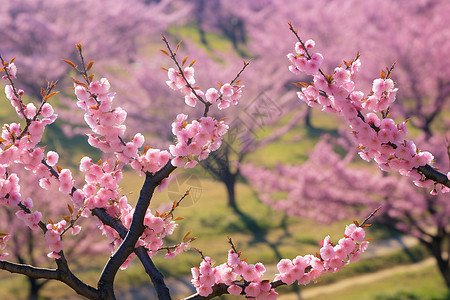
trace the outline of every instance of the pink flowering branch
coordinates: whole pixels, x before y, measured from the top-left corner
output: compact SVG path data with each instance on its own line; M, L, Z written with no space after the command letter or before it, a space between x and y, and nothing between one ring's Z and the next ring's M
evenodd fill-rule
M293 284L297 282L305 285L314 280L324 273L337 272L347 264L358 261L361 254L367 249L369 242L365 238L364 228L370 226L367 221L378 212L379 208L374 211L360 224L356 221L352 224L346 227L344 236L337 245L331 244L329 235L324 239L319 254L314 255L298 256L294 260L283 259L276 265L279 272L272 281L261 279L267 269L260 263L250 264L240 258L240 254L229 237L231 249L228 253L228 259L226 263L213 267L210 257L205 257L201 251L197 250L202 258L201 266L190 269L193 277L192 282L197 289L197 293L186 298L190 300L197 299L209 299L226 294L236 295L243 295L247 297L259 299L275 299L279 296L274 290L280 286Z
M311 39L304 43L290 23L290 29L296 37L298 41L295 48L296 55L291 53L287 55L292 64L289 68L292 73L312 75L314 79L314 83L310 85L305 83L295 84L302 90L297 93L299 98L304 101L310 106L322 106L322 111L334 113L342 117L353 131L354 135L360 146L360 156L367 161L374 159L382 170L387 171L393 169L397 170L403 175L411 177L416 185L424 187L430 187L439 183L448 189L442 189L445 193L450 187L449 177L431 166L433 157L431 153L418 150L414 142L405 139L407 131L406 121L397 125L389 116L390 104L395 101L396 93L398 89L394 87L394 82L390 79L393 67L387 68L387 72L382 71L379 79L374 80L372 90L365 98L362 92L355 90L354 75L358 73L361 67L359 55L351 62L344 62L346 67L336 67L332 75L325 74L320 68L324 57L319 53L310 54L310 50L316 45ZM376 114L377 112L381 113L381 121ZM372 111L364 114L363 110Z
M186 76L185 72L180 65L176 57L177 52L179 47L181 43L181 40L178 44L175 53L171 48L169 43L164 35L162 35L162 39L164 42L170 54L169 56L173 61L177 67L179 73L184 80L186 84L186 86L199 101L204 104L205 108L203 116L206 117L209 110L209 108L212 104L212 103L205 101L196 91L196 90L190 83L191 80L188 80L187 76ZM194 61L190 64L189 69L196 62ZM161 50L163 53L167 54L167 52L163 50ZM183 65L185 61L184 59L183 63Z

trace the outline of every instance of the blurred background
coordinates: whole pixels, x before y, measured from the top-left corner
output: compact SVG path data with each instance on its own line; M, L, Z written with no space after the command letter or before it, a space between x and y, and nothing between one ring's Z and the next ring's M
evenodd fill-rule
M59 165L76 169L83 154L100 160L101 155L87 144L86 129L71 89L72 82L66 75L77 76L61 58L78 61L75 44L82 42L86 61L95 60L94 71L97 79L108 77L116 94L116 104L127 110L127 136L142 132L149 146L165 148L174 141L170 125L177 114L183 112L195 119L202 111L185 107L182 95L166 86L167 72L160 69L173 67L173 63L158 50L165 48L160 35L165 34L174 47L182 39L178 58L198 59L195 65L196 83L203 91L232 80L242 67L242 60L253 60L241 77L245 90L239 105L224 111L212 110L210 114L218 119L225 117L230 127L221 148L194 170L176 170L168 187L152 200L151 208L162 210L191 187L193 192L176 211L176 216L184 217L169 243L176 243L189 231L198 238L192 245L221 264L228 250L228 235L250 263L264 262L268 277L275 273L278 260L318 252L319 241L329 233L335 243L343 234L344 225L355 219L362 221L375 207L382 207L367 232L372 241L368 253L358 262L337 273L324 275L314 284L280 288L280 299L435 299L450 299L449 239L450 196L418 188L397 174L380 172L375 164L361 160L347 127L334 116L308 107L297 98L294 82L313 80L289 73L286 54L292 52L296 39L287 26L290 21L304 40L315 39L317 51L325 55L323 70L329 74L345 60L350 61L360 52L362 65L356 88L367 93L382 70L396 62L392 77L399 88L397 100L391 109L392 117L399 122L409 118L409 135L421 149L435 154L437 167L449 171L450 83L450 2L445 0L321 0L311 1L251 0L247 1L203 0L100 0L94 1L72 0L8 0L0 6L0 53L7 61L17 55L18 78L16 86L24 90L27 100L39 102L41 86L46 86L45 80L58 81L59 94L51 100L61 118L48 129L44 139L48 150L57 150L63 159ZM95 283L109 255L105 239L98 230L85 230L81 243L67 242L67 255L77 275L91 284ZM0 272L2 299L78 299L64 285ZM175 299L194 293L190 281L190 268L202 259L192 250L171 260L158 255L154 258L157 266L164 274ZM10 260L52 267L38 233L25 228L11 240ZM115 284L119 299L147 299L155 297L148 278L137 261L119 274ZM56 219L65 213L67 200L31 188L31 180L23 185L23 195L32 197L37 207L48 212L43 219ZM143 179L129 169L122 182L123 193L136 200ZM14 225L14 210L1 207L0 212L0 229L4 232ZM14 112L4 96L0 117L1 122L18 122ZM95 227L94 221L82 220L85 228Z

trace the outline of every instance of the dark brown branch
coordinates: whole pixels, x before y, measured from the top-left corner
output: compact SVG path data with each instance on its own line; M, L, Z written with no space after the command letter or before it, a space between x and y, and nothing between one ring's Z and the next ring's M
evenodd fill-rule
M430 179L445 186L450 188L450 181L448 177L444 174L438 171L429 165L427 164L428 165L418 167L417 170L421 173L428 179Z
M382 207L379 207L377 208L366 218L364 220L359 226L361 227L367 223L381 208Z
M176 169L172 164L170 160L161 170L152 175L147 173L145 181L140 193L140 194L133 216L130 228L124 240L120 246L110 258L105 266L98 283L98 288L102 296L106 299L115 299L113 287L113 284L115 276L120 267L134 250L137 241L144 231L143 221L154 191L156 187Z
M67 266L67 262L63 255L61 259L57 259L58 269L54 269L40 268L28 265L14 263L6 261L0 261L0 269L6 270L12 273L20 274L39 279L49 279L61 281L71 287L74 291L83 296L90 299L99 299L98 291L94 288L86 284L81 281L71 272Z
M218 297L225 294L228 294L227 290L228 286L226 284L222 283L218 284L216 284L211 288L213 288L213 292L210 295L206 296L201 296L197 293L192 295L185 298L183 299L186 300L190 300L207 299L211 299L215 297Z
M169 290L165 284L164 280L164 276L158 270L149 256L146 249L142 246L135 249L135 253L141 262L146 272L149 276L152 281L155 288L157 292L159 299L170 299L170 295ZM126 237L128 230L122 223L119 219L114 218L110 215L102 208L96 208L92 210L93 215L97 216L103 223L113 228L118 232L120 237L123 239Z
M171 297L168 289L164 281L164 277L160 271L158 270L149 256L147 250L143 246L139 246L141 247L136 248L135 252L144 267L146 272L151 279L155 288L159 299L169 300Z
M0 269L7 271L11 273L22 274L34 278L41 278L58 280L58 271L55 269L40 268L29 265L23 264L14 263L6 261L0 261Z

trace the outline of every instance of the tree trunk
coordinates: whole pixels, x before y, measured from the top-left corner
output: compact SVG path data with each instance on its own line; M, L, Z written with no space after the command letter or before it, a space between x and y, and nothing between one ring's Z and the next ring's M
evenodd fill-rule
M228 205L234 209L234 210L238 210L238 209L235 196L235 191L236 175L232 174L234 175L230 175L223 179L227 189L228 202Z
M425 243L425 244L435 258L439 269L448 289L450 289L450 268L449 259L448 257L444 259L443 254L443 248L442 250L443 244L443 239L440 237L433 237L433 241L429 243Z
M41 288L43 286L38 283L36 278L28 277L28 278L30 285L28 300L38 300L39 296L38 298L39 291Z
M306 127L310 129L314 129L314 128L311 122L311 116L312 112L311 107L307 107L307 111L304 119L305 125Z

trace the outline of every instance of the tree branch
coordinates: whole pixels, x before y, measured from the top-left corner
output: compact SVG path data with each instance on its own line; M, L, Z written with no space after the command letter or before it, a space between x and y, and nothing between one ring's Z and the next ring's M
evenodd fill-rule
M428 179L430 179L434 181L450 188L450 181L448 177L444 174L438 171L429 165L427 164L428 165L418 167L417 170L421 173Z
M55 269L40 268L29 265L16 263L5 261L0 261L0 269L13 273L22 274L34 278L41 278L58 280L58 271Z
M142 246L138 246L134 251L141 262L146 272L149 276L157 292L159 299L171 299L169 291L164 281L164 276L158 270L149 256L146 249ZM115 229L118 233L121 238L124 240L128 232L128 230L122 223L119 219L114 218L110 215L102 208L96 208L91 211L96 216L105 224Z
M176 168L169 162L164 167L153 175L147 173L145 181L141 190L139 198L135 208L130 228L124 240L120 246L110 258L105 266L98 283L98 288L102 296L106 299L115 299L113 287L114 278L118 270L128 257L135 249L136 242L142 234L144 230L143 221L154 191L156 187L160 184L162 180L168 177Z
M84 283L80 280L71 272L67 266L67 262L63 255L61 259L57 259L58 269L54 269L40 268L29 265L14 263L6 261L0 261L0 269L6 270L12 273L20 274L39 279L49 279L61 281L69 286L76 292L81 295L90 299L100 299L98 291L94 288Z

